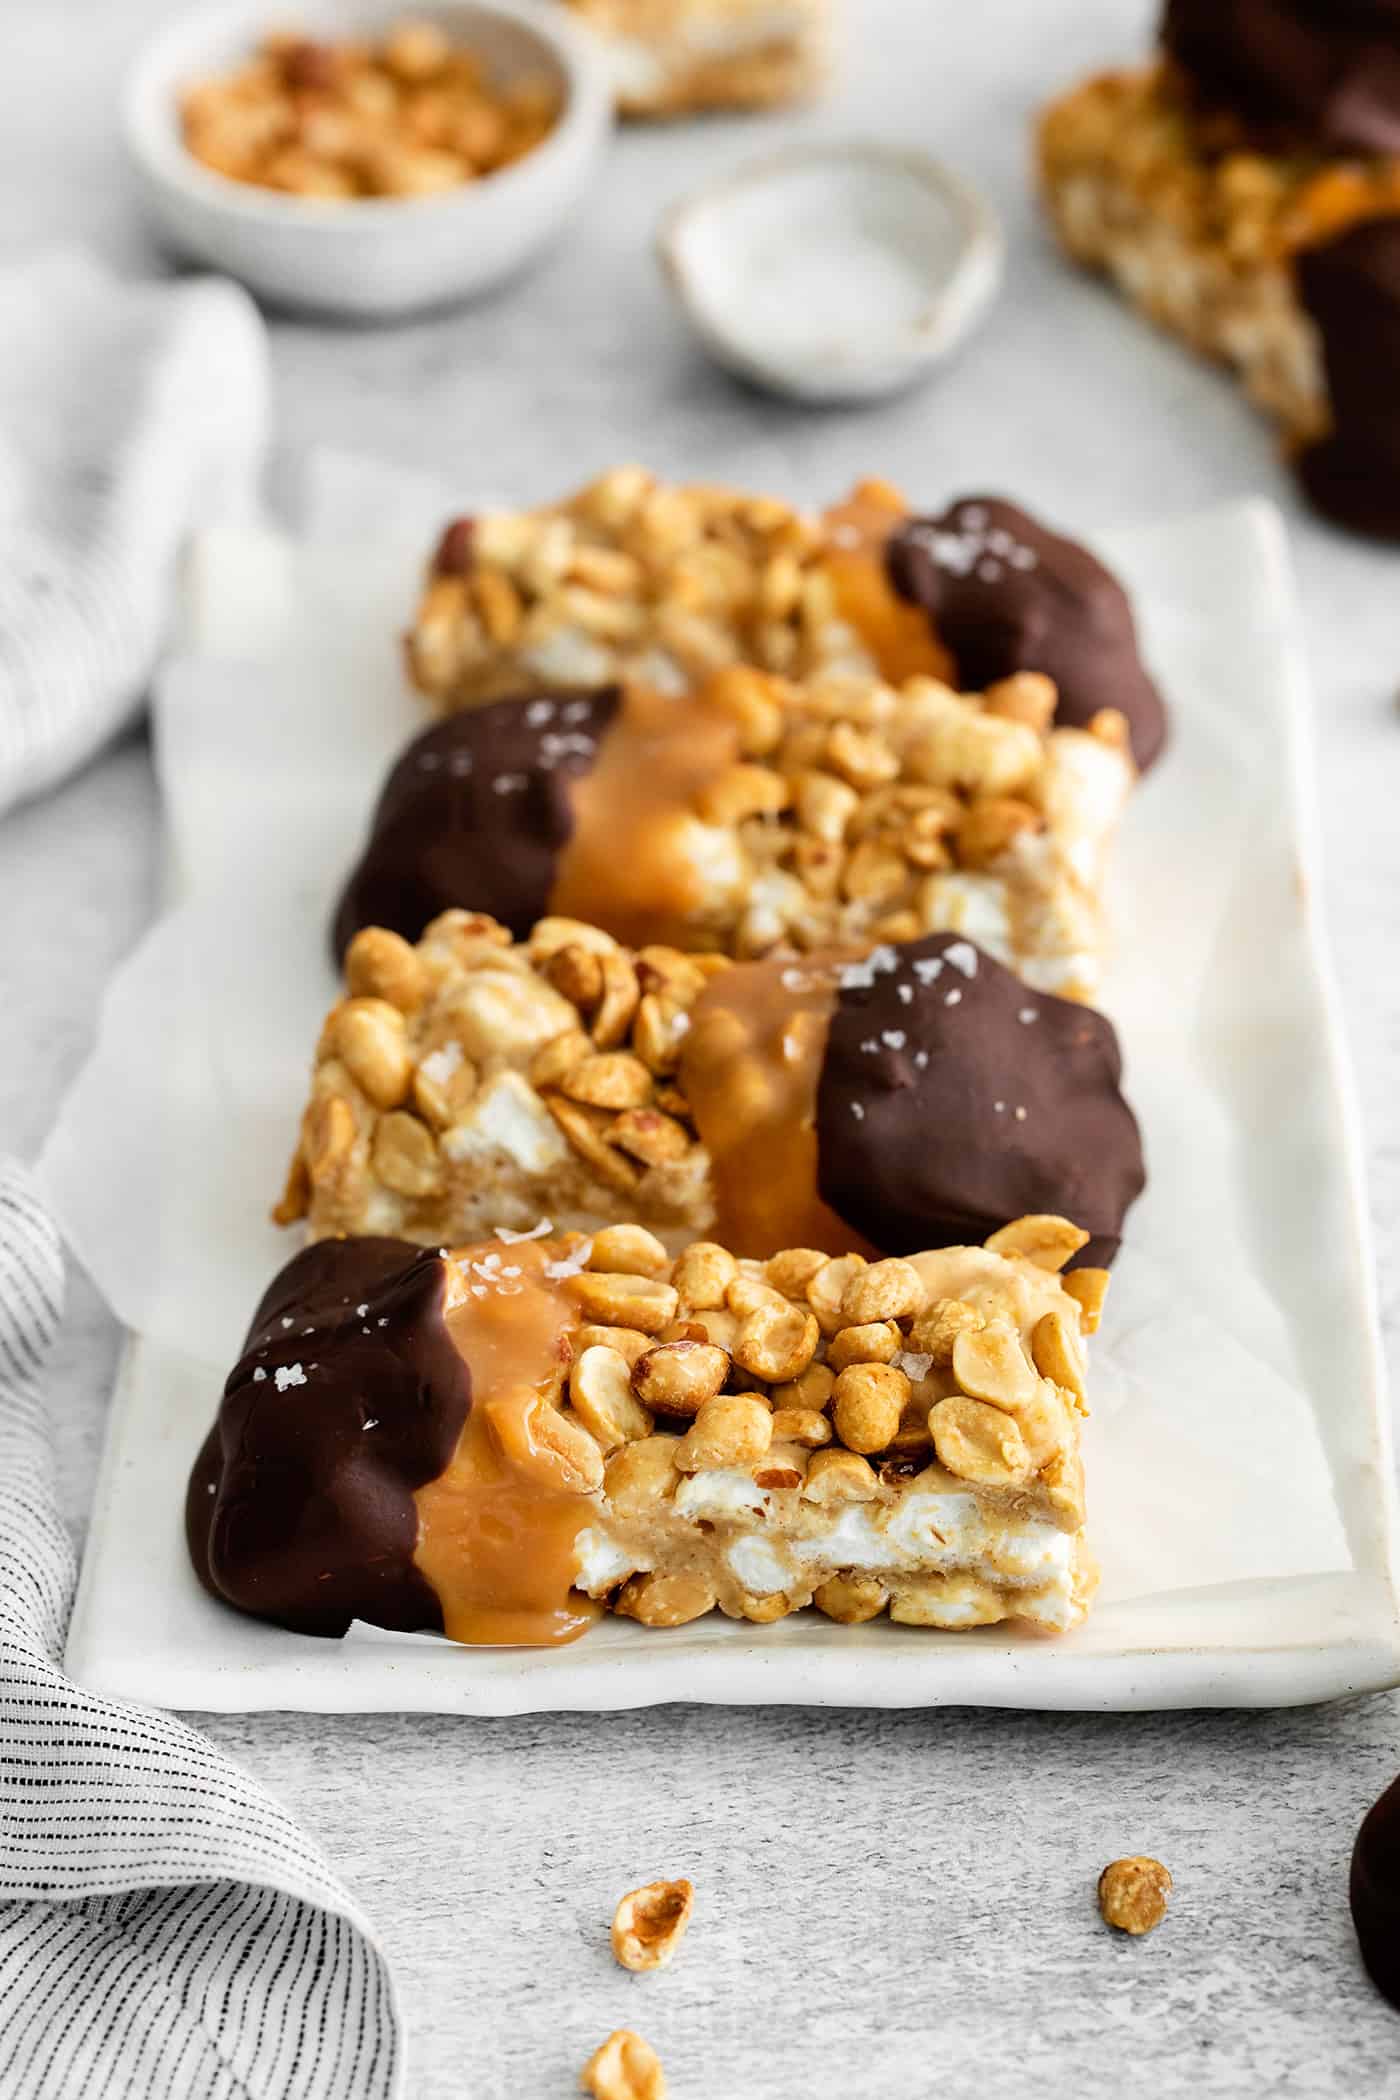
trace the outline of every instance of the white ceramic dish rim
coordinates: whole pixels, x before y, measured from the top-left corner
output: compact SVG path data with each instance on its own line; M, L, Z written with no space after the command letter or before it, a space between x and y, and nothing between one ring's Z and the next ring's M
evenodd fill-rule
M914 1706L970 1703L1047 1709L1146 1710L1175 1706L1295 1704L1383 1688L1400 1681L1400 1623L1394 1583L1394 1482L1356 1099L1342 1044L1336 991L1322 938L1318 836L1305 675L1293 634L1269 680L1280 697L1281 757L1306 969L1326 1048L1320 1075L1336 1171L1326 1192L1354 1347L1345 1490L1352 1568L1202 1592L1190 1609L1200 1639L1182 1639L1176 1626L1153 1633L1155 1599L1134 1607L1102 1652L1088 1640L987 1645L977 1636L914 1636L886 1627L887 1640L826 1646L803 1639L804 1620L757 1635L725 1625L723 1641L693 1646L685 1633L658 1638L608 1620L581 1648L553 1653L544 1669L528 1651L461 1651L442 1641L374 1646L371 1667L363 1645L312 1641L249 1622L231 1622L252 1638L219 1657L212 1627L201 1627L196 1644L165 1660L160 1616L175 1600L169 1584L189 1585L188 1567L174 1538L150 1539L148 1510L132 1503L135 1457L166 1467L157 1506L178 1497L199 1431L185 1411L192 1367L175 1353L138 1337L130 1343L108 1430L83 1575L69 1637L68 1666L77 1679L111 1695L220 1710L439 1711L484 1715L553 1710L603 1710L668 1701ZM1267 505L1247 504L1189 522L1201 529L1232 518L1248 525L1276 602L1292 602L1282 525ZM134 1589L114 1621L108 1581L125 1577ZM251 583L262 596L277 573L255 563ZM180 1404L161 1420L161 1382Z
M427 0L418 11L426 15L464 13L495 16L529 34L562 71L567 85L566 102L554 130L522 159L479 180L425 197L307 200L236 181L204 166L182 145L173 109L166 104L165 74L174 51L202 46L214 52L239 32L251 40L283 19L261 0L242 1L207 13L177 15L142 47L127 74L121 100L122 127L128 150L149 180L177 190L233 220L280 229L314 229L329 236L363 234L366 229L467 214L497 199L503 204L549 160L559 155L574 132L610 123L611 94L602 60L589 35L561 9L557 20L529 0ZM349 10L331 0L305 0L296 11L301 21L347 32L360 25L392 19L400 10L368 0Z
M781 356L766 357L729 332L724 314L699 291L681 252L688 227L727 199L802 167L858 161L898 170L952 202L962 222L963 236L960 258L923 318L892 336L888 347L847 365L844 376L852 381L861 373L936 361L951 350L994 298L1004 266L1006 239L1000 217L980 189L942 161L918 148L858 138L803 142L752 159L681 197L664 215L654 240L658 261L681 306L704 337L723 346L726 356L754 372L779 373L786 368Z

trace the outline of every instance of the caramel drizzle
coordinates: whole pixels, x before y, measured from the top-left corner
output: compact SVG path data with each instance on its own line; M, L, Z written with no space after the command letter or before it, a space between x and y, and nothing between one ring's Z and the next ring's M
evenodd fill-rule
M700 994L684 1041L679 1076L699 1136L709 1154L717 1212L716 1237L734 1254L763 1259L788 1246L818 1248L831 1254L875 1252L819 1196L816 1109L821 1068L845 955L827 955L746 965L721 972Z
M565 1251L558 1242L488 1243L456 1250L448 1259L447 1329L470 1370L472 1397L458 1445L443 1474L414 1493L420 1527L413 1560L440 1600L445 1633L455 1641L478 1645L552 1645L574 1640L597 1618L600 1609L574 1590L578 1536L591 1515L591 1499L562 1458L537 1434L542 1410L552 1405L580 1318L565 1281L546 1273Z
M696 825L696 799L737 760L740 729L732 716L698 696L669 696L631 686L600 744L594 767L570 785L574 829L560 856L550 899L549 911L602 927L634 948L656 943L687 947L695 945L695 919L706 903L705 873L685 849L686 832Z
M902 600L889 581L884 552L891 534L908 519L908 506L900 492L882 481L870 480L859 483L847 500L824 514L828 545L822 560L833 589L837 616L856 630L874 657L881 677L894 686L919 675L953 682L957 675L952 657L936 637L927 610Z

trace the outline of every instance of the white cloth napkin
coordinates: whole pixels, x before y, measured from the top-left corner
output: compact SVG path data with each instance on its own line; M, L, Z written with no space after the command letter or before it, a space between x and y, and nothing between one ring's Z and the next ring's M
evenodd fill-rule
M387 2100L401 2089L402 2057L391 1977L365 1920L320 1856L273 1799L205 1740L171 1716L90 1696L64 1678L58 1662L75 1577L71 1546L57 1514L41 1377L60 1319L63 1279L59 1240L18 1167L0 1162L0 2091L7 2100L153 2100Z
M89 1696L64 1677L59 1663L74 1583L73 1553L56 1508L40 1379L61 1317L62 1265L58 1239L20 1170L0 1159L0 2092L6 2100L152 2100L387 2100L402 2088L402 2053L391 1977L368 1926L322 1858L276 1803L209 1743L169 1716ZM0 811L53 785L121 726L139 704L170 619L180 548L192 526L252 516L265 443L268 393L265 332L247 295L223 281L125 284L82 255L58 254L0 271Z
M0 270L0 811L51 786L122 726L139 704L170 616L174 576L182 542L192 525L249 515L255 503L267 428L268 381L265 333L253 303L237 286L219 280L125 283L82 254L61 252Z

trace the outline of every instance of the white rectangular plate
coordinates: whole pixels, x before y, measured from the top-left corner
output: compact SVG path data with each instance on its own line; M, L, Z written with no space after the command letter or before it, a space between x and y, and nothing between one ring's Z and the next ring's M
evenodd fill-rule
M1307 710L1281 526L1265 506L1245 505L1183 523L1105 535L1101 549L1128 581L1174 714L1173 747L1129 812L1114 888L1119 947L1107 1002L1125 1040L1130 1092L1143 1121L1153 1182L1133 1216L1094 1362L1096 1414L1087 1441L1092 1536L1106 1567L1101 1601L1086 1627L1057 1642L991 1628L957 1636L892 1626L838 1627L810 1612L763 1630L713 1617L662 1635L611 1618L564 1651L475 1650L358 1628L345 1642L319 1642L242 1618L205 1596L191 1576L180 1533L184 1481L257 1296L290 1247L265 1221L299 1106L317 1019L333 993L323 924L389 758L420 719L398 676L393 639L411 601L422 522L373 546L307 549L271 535L219 534L202 542L191 581L193 648L164 679L158 726L176 869L190 901L154 934L112 987L95 1056L70 1097L40 1170L76 1248L135 1333L116 1398L67 1658L72 1675L97 1690L184 1708L504 1712L614 1708L671 1700L895 1706L957 1703L1103 1709L1302 1702L1400 1682L1400 1631L1392 1569L1391 1467L1355 1118L1321 943Z

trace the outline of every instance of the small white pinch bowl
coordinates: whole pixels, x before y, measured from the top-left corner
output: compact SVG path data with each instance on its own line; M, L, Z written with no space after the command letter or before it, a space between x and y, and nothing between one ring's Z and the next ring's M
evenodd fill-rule
M561 230L587 191L613 122L607 69L594 40L560 7L545 8L528 0L416 0L410 11L480 53L501 78L540 70L556 80L565 100L555 129L520 161L474 182L425 197L307 200L233 181L201 165L183 144L178 103L182 88L230 69L248 57L264 32L290 24L329 41L379 32L409 9L379 0L241 0L215 10L193 9L171 20L143 49L126 80L122 115L126 142L146 208L168 244L181 254L226 272L274 304L364 319L390 319L478 294L514 272Z
M804 144L749 163L679 202L662 224L657 245L663 272L699 336L715 359L746 381L801 401L832 404L877 398L922 381L959 346L988 309L1000 284L1005 242L998 217L979 192L936 160L913 149L862 143Z

